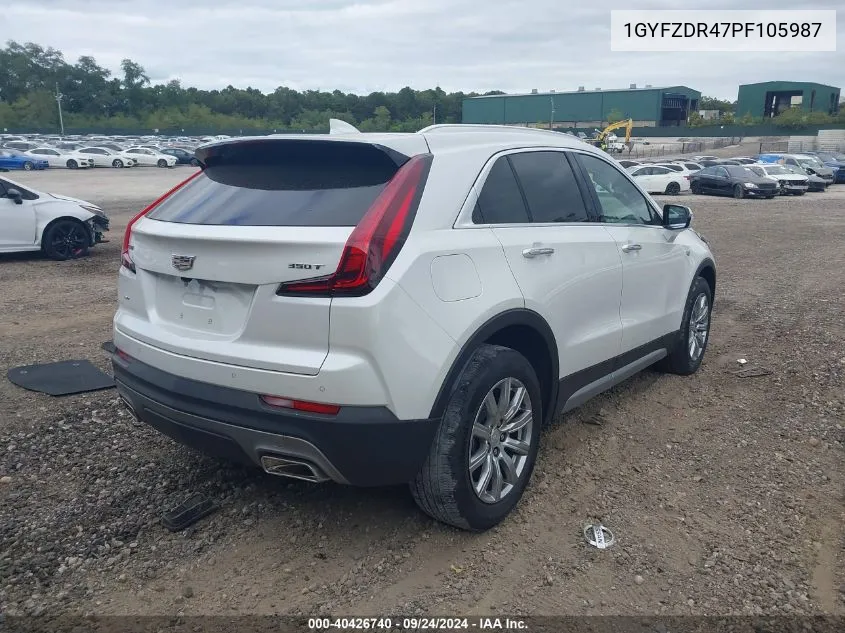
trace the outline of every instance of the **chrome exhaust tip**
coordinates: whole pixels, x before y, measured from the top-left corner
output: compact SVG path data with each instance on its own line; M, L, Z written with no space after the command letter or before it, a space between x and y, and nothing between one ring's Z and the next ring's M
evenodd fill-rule
M331 480L322 470L315 465L309 462L292 458L265 455L261 457L261 466L265 472L272 475L285 477L315 483L319 483Z

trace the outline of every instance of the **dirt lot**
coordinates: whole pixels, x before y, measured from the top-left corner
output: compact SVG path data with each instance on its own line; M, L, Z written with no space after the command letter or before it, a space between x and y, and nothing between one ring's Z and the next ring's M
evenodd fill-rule
M418 512L405 488L365 490L288 482L203 457L132 421L111 391L62 399L33 394L0 380L0 612L100 614L392 613L469 614L758 614L845 613L845 507L843 503L845 392L845 248L845 185L824 193L768 201L682 196L695 211L695 226L711 242L719 268L712 340L701 372L687 378L647 372L582 407L546 432L532 485L512 518L487 534L471 535L442 526ZM88 259L56 264L33 255L0 257L0 368L81 357L108 369L100 344L109 339L122 228L134 212L190 172L186 169L13 174L20 182L102 203L112 218L112 242L95 247ZM184 533L170 534L159 525L160 512L195 491L209 493L222 509ZM616 532L618 543L604 552L588 548L579 532L584 522L597 517ZM764 376L738 377L739 357Z

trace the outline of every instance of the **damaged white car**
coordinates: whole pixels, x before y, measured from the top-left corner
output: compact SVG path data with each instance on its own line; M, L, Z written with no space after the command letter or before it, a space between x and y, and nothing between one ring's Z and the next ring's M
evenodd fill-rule
M89 248L102 241L104 233L109 227L109 221L105 213L98 206L86 201L66 196L38 191L0 176L0 253L32 251L42 250L45 255L54 260L67 260L87 255Z

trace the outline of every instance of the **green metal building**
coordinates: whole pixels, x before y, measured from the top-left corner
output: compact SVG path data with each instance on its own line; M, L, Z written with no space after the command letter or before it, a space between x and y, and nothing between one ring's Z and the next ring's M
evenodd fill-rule
M697 111L701 93L685 86L636 88L633 84L629 89L587 90L582 87L572 92L532 92L528 94L494 95L465 98L462 105L462 123L481 124L501 124L567 128L580 128L601 127L607 124L608 115L624 119L632 119L637 127L685 126L690 112Z
M792 106L798 106L809 112L821 112L833 115L839 111L840 88L821 84L805 82L772 81L739 86L736 116L741 117L749 114L754 117L771 118Z

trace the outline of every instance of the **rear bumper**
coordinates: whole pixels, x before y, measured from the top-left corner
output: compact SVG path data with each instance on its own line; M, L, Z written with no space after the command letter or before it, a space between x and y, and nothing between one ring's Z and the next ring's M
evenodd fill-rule
M264 404L256 394L179 377L134 359L127 361L115 355L112 360L116 385L120 395L139 419L179 442L211 455L261 466L262 456L290 458L311 464L328 479L341 483L362 486L373 486L403 484L413 480L425 460L440 420L399 420L385 407L343 407L336 416L331 416L280 410Z

